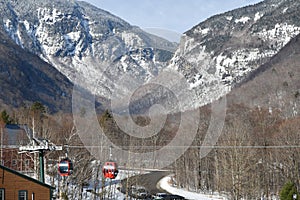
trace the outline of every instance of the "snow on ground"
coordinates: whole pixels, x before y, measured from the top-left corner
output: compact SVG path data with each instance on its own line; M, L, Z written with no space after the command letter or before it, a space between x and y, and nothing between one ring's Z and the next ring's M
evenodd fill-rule
M106 196L105 195L105 199L110 200L122 200L126 199L126 195L119 191L117 188L122 186L120 184L121 180L125 179L129 177L134 176L141 174L141 172L140 171L130 170L119 170L119 173L116 179L110 181L109 179L106 179L105 190L108 192ZM90 185L88 188L84 188L83 191L83 197L86 199L93 199L100 200L100 197L96 195L96 197L90 192L88 192L94 190L94 185ZM100 192L101 188L101 185L100 185L96 187L97 189L97 193ZM134 200L134 198L130 198L133 200ZM100 180L99 184L101 182Z
M226 200L226 198L221 196L215 195L210 195L198 193L187 191L183 189L179 189L172 186L170 184L171 177L169 176L164 178L159 181L158 186L169 193L182 196L187 199L192 200Z

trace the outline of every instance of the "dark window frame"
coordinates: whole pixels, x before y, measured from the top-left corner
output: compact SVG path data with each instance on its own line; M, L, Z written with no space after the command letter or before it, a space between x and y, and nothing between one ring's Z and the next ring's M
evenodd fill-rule
M17 166L18 162L17 159L13 159L12 162L12 166Z
M19 190L18 193L18 200L28 200L28 191L26 190ZM22 195L25 194L25 196Z
M0 200L5 200L5 188L0 188L0 193L2 193L3 196L2 196L2 198L0 198ZM1 197L1 196L0 196Z
M30 165L30 159L25 159L25 161L24 162L26 167L29 167Z

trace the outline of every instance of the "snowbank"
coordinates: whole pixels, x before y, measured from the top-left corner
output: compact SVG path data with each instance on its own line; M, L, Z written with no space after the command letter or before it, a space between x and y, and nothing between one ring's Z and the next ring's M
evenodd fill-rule
M171 179L171 177L169 176L164 178L159 181L158 186L169 193L182 196L190 200L226 200L226 198L221 196L215 195L208 195L192 192L181 189L176 188L172 186L169 184Z

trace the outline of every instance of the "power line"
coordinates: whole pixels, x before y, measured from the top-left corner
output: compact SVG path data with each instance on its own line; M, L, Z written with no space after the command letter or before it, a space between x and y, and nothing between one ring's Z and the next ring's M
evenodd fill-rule
M143 149L152 149L167 148L171 149L182 148L203 148L222 149L279 149L296 148L300 148L300 145L272 145L268 146L260 145L249 145L245 146L241 145L242 146L227 145L205 146L198 145L184 146L185 145L179 146L180 145L172 146L144 146L140 145L136 146L132 145L133 146L116 146L122 149L134 149L138 148ZM69 146L69 148L87 148L85 149L92 148L97 148L108 149L111 147L107 146L103 146L97 145L95 146Z

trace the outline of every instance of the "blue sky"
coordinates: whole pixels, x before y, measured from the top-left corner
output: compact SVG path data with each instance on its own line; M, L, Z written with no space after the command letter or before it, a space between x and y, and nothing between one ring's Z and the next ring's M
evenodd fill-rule
M260 2L262 0L84 0L100 8L108 11L115 15L120 17L131 24L136 25L142 28L158 29L160 33L163 30L180 34L188 30L202 21L213 15L248 5Z

